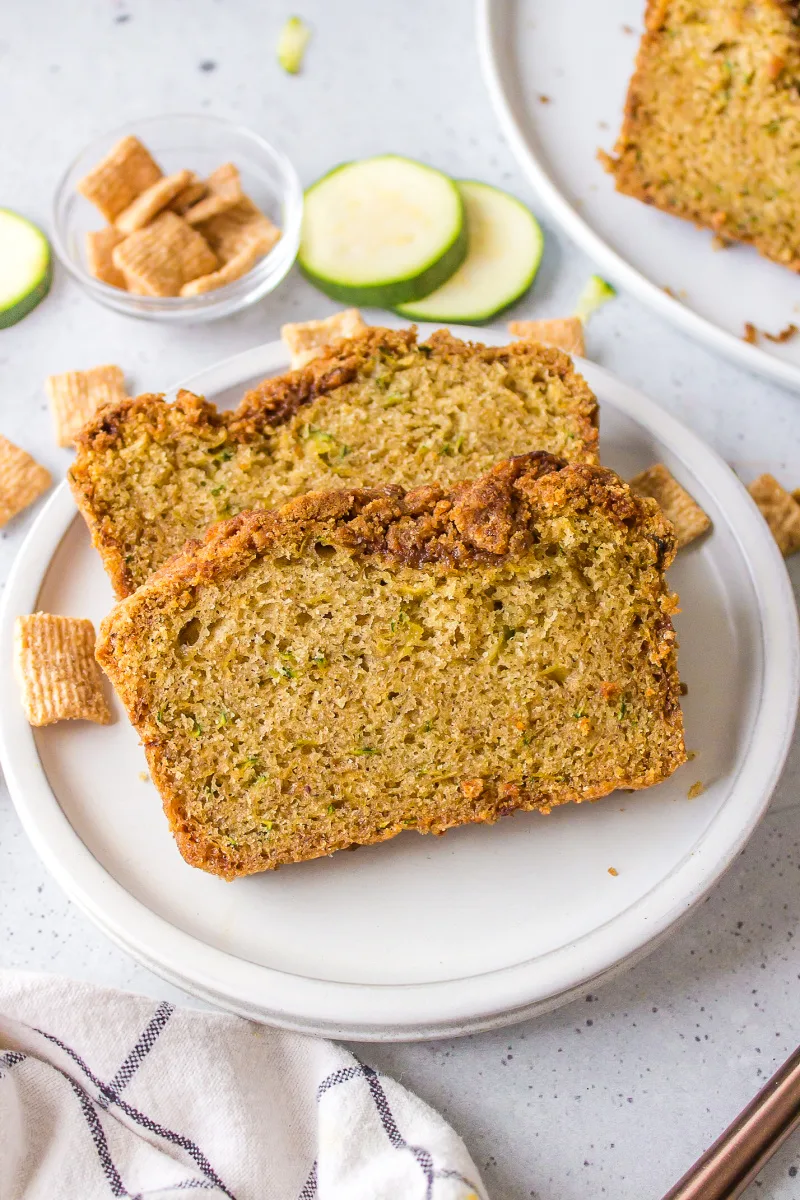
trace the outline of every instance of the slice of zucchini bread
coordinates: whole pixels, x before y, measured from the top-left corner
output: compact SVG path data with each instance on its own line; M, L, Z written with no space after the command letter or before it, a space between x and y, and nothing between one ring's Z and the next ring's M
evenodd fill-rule
M409 488L427 480L448 484L480 474L498 460L540 448L577 462L597 461L597 407L595 398L564 353L531 342L496 348L464 343L441 331L419 346L414 329L399 331L375 328L342 344L300 370L266 381L245 395L237 411L223 411L185 391L170 405L160 396L146 395L104 408L82 433L69 480L118 596L130 594L155 568L218 520L247 509L270 508L310 490L390 482Z
M612 472L535 453L503 462L479 479L445 489L435 484L406 492L397 487L306 494L274 512L246 512L209 530L204 542L189 545L111 612L102 625L97 652L144 743L151 772L182 855L190 864L229 878L393 837L405 829L437 833L467 822L492 822L516 809L540 809L600 797L618 787L642 789L666 778L685 759L672 614L677 602L664 583L664 570L674 556L674 533L653 500L639 498Z
M764 256L800 271L800 161L797 154L800 143L800 3L790 0L648 0L645 31L628 95L624 123L616 148L616 159L609 162L618 190L715 231L721 238L753 243Z

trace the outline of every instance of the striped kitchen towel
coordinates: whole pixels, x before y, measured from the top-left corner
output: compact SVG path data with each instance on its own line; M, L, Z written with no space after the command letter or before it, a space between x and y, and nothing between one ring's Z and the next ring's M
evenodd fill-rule
M175 1200L191 1191L229 1200L489 1200L463 1142L440 1116L404 1088L331 1042L261 1026L233 1016L173 1008L170 1004L61 978L0 970L0 1197L4 1200L98 1200L110 1197Z

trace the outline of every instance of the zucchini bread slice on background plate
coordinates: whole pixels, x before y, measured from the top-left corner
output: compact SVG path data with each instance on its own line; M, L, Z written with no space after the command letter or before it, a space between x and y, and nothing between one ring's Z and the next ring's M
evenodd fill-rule
M418 345L415 330L371 329L363 335L343 342L302 369L263 382L245 395L236 411L224 411L185 391L170 405L162 396L144 395L101 410L78 438L77 457L70 473L71 487L118 596L128 595L189 539L202 536L211 524L248 509L271 508L310 490L394 483L407 488L431 481L446 486L481 474L499 460L534 450L545 450L571 462L597 462L597 406L595 396L564 353L531 342L496 348L463 342L442 330Z

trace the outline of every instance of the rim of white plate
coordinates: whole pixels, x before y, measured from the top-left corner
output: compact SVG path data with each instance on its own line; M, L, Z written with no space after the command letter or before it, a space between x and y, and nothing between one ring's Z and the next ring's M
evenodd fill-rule
M58 545L77 513L67 483L59 486L34 523L11 571L0 613L0 758L17 813L41 860L69 897L113 940L149 968L193 994L253 1018L303 1032L362 1040L391 1041L463 1034L504 1024L552 1007L645 954L712 887L743 847L768 803L788 751L800 689L800 635L795 602L783 560L746 490L721 458L671 415L600 367L581 360L580 369L603 402L618 409L654 434L694 477L702 475L704 485L726 515L749 573L759 612L763 663L762 690L748 749L727 800L688 854L642 898L599 928L536 959L465 978L414 985L363 985L302 977L252 963L205 944L167 922L129 894L93 856L69 824L47 780L31 730L16 699L11 650L15 614L34 610L45 572ZM286 352L277 342L234 356L182 383L212 395L259 375L286 368ZM453 331L501 343L502 334L456 326Z
M501 47L504 15L508 12L509 0L475 0L475 10L478 50L482 73L495 114L516 158L542 202L571 239L591 257L612 282L625 289L681 330L726 358L793 390L800 391L800 367L772 356L760 348L723 329L672 297L641 273L604 241L565 198L529 144L505 84L501 61L504 52Z

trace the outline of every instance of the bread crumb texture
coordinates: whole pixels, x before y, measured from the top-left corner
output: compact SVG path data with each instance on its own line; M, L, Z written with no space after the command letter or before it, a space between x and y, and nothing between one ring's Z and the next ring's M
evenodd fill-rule
M800 198L797 151L800 140L800 33L797 0L713 0L699 4L694 0L649 0L644 34L628 95L624 124L610 166L620 191L713 230L719 238L753 243L764 256L800 271Z
M128 595L190 538L200 537L213 522L253 508L271 508L307 491L388 482L410 487L429 481L446 485L481 474L497 461L537 448L572 461L594 463L597 457L597 404L592 392L561 351L522 342L502 349L466 344L441 331L419 347L414 329L397 331L375 328L336 347L301 370L266 381L245 395L237 411L223 411L185 391L170 405L161 396L147 395L106 408L81 434L69 479L118 596Z
M518 809L547 811L559 803L597 799L618 787L641 789L665 779L685 758L672 614L678 601L665 585L664 570L675 555L674 533L653 500L639 498L612 472L535 453L499 464L477 481L442 487L355 489L301 496L275 512L248 512L222 523L160 570L102 622L97 652L145 745L149 768L181 851L189 863L228 878L395 837L404 830L438 834L466 822L491 822Z

